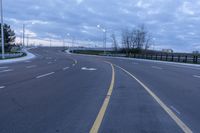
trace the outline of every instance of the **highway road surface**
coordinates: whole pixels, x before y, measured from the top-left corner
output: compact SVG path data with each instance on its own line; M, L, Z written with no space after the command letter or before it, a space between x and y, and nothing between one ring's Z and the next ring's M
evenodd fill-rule
M174 64L159 63L140 60L133 60L116 58L69 54L62 52L60 48L38 48L29 50L37 56L35 59L16 63L0 65L0 133L94 133L183 133L200 132L200 67L196 66L189 66Z

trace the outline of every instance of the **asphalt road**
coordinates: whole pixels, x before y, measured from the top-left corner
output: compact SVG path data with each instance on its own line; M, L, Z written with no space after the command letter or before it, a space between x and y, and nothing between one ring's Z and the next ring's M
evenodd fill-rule
M189 66L174 64L159 63L139 60L134 60L115 58L68 54L61 51L61 48L38 48L30 50L38 57L32 60L9 64L0 65L0 133L86 133L90 132L111 133L180 133L184 132L188 133L192 132L196 133L200 133L200 67L196 66Z

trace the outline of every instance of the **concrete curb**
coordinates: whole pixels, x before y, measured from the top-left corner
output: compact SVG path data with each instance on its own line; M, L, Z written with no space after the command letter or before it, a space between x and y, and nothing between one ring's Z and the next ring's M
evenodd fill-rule
M29 50L24 49L21 51L27 54L27 55L23 57L16 58L3 60L0 60L0 64L7 64L19 62L28 60L33 59L36 57L35 55L29 52L27 51Z

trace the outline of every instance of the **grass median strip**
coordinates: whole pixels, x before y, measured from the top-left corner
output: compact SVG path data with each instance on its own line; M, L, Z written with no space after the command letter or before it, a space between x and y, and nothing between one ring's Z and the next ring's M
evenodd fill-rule
M123 71L130 76L135 80L150 94L155 100L164 110L174 121L182 130L185 133L192 133L192 130L177 116L163 101L153 92L141 81L132 74L123 68L119 66L115 65L115 66Z
M115 81L115 72L113 64L112 64L108 62L106 63L109 63L111 65L112 69L112 78L110 86L108 92L101 108L92 127L90 131L90 133L98 133L100 127L104 116L110 100L113 90Z

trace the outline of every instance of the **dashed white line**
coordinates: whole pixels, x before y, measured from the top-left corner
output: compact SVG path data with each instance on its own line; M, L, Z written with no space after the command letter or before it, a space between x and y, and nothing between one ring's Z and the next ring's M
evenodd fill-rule
M152 68L162 70L162 68L161 67L153 66L152 67Z
M73 60L75 61L75 65L76 64L79 62L77 60Z
M132 64L136 65L140 64L135 62Z
M0 71L0 73L3 73L13 71L13 69L10 69L6 70Z
M6 87L4 86L0 86L0 89L4 89Z
M171 106L169 107L176 112L176 113L180 115L181 114L175 107Z
M193 77L198 78L200 78L200 75L193 75Z
M64 71L70 68L68 67L63 68Z
M27 70L28 69L36 67L36 65L32 65L30 66L26 66Z
M52 64L52 62L48 62L47 64Z
M44 74L36 77L37 79L41 78L54 74L56 72L49 72L51 73Z
M47 60L53 59L50 57L46 57Z
M9 67L0 67L0 69L7 69Z
M90 71L96 71L97 69L96 68L92 68L82 67L81 70Z

